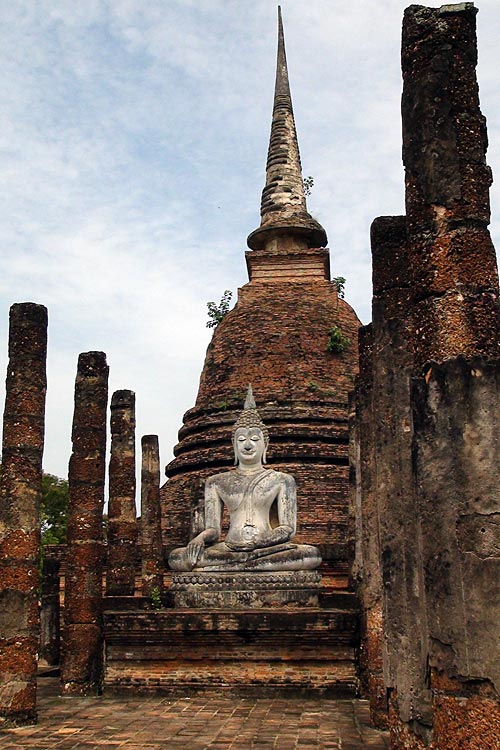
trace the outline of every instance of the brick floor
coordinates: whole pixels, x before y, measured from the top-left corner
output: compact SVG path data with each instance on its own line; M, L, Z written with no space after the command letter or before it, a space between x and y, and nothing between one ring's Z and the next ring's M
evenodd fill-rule
M370 728L368 707L366 701L292 698L258 699L197 696L174 700L158 695L144 697L116 696L97 698L58 697L58 678L39 679L39 720L37 725L3 730L0 734L0 750L43 750L48 747L63 750L120 749L133 750L185 749L194 750L355 750L385 750L389 747L388 734Z

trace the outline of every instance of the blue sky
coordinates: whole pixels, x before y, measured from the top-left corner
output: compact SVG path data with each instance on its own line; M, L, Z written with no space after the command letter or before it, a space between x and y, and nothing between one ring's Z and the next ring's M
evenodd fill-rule
M247 281L244 258L247 235L259 225L259 208L271 118L276 48L276 2L265 0L89 0L11 0L0 5L0 73L2 88L0 140L1 187L0 368L5 373L8 311L13 302L36 301L49 307L49 350L45 470L66 477L69 454L74 380L78 353L94 349L106 351L110 368L110 391L128 387L136 392L138 434L159 433L162 464L169 460L185 410L193 406L208 340L206 301L219 301L225 288L235 291ZM400 125L400 28L405 2L389 0L284 0L282 4L291 84L304 173L315 178L308 208L328 232L333 274L347 277L346 297L365 323L370 319L371 276L369 242L369 224L378 215L404 212ZM500 19L498 0L478 1L479 77L482 111L487 116L490 141L489 163L500 178L500 89L498 85ZM495 184L492 191L492 235L500 248L500 193Z

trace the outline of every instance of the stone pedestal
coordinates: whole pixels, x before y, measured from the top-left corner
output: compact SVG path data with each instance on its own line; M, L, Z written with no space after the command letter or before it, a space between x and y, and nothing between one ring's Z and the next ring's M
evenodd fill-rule
M309 571L299 570L268 573L246 572L203 572L175 573L172 578L171 592L174 596L174 607L179 608L247 608L292 606L307 607L317 607L321 580L321 576L317 570Z

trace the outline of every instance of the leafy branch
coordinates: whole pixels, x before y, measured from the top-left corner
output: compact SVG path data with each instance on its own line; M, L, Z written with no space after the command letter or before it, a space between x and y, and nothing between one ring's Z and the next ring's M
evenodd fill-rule
M209 328L216 328L228 312L232 296L232 292L229 290L225 290L218 306L213 302L208 302L207 304L209 320L205 326Z
M333 277L332 280L333 285L336 287L339 298L344 299L345 295L345 285L346 281L345 277L340 276L338 277Z

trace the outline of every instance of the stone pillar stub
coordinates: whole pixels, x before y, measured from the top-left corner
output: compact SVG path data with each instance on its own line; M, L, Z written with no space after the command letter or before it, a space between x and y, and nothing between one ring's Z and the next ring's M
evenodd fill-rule
M47 308L33 303L21 303L11 306L9 324L9 361L7 370L5 407L3 421L2 472L0 495L0 725L7 723L33 723L36 719L36 677L40 622L38 608L40 525L40 506L42 490L42 459L43 453L46 386L47 325L48 321Z
M69 464L69 495L65 593L65 626L64 649L61 674L63 694L97 694L101 688L103 640L102 612L103 536L103 517L106 437L106 416L108 392L108 367L104 352L88 352L79 355L75 387L75 405L72 434L73 449Z
M107 539L108 545L106 580L106 594L113 596L133 596L135 592L135 567L137 552L137 518L135 501L136 487L135 444L135 392L128 390L120 390L113 393L111 400L111 457L109 467L109 495Z
M406 9L403 23L402 48L403 92L402 98L403 156L405 171L407 224L409 237L409 265L414 298L415 362L420 368L429 360L441 361L458 355L496 357L500 356L499 335L498 271L495 252L488 230L490 217L489 196L491 172L486 163L487 136L485 119L480 110L476 70L476 10L471 3L461 4L437 9L413 5Z
M141 503L141 535L142 569L142 594L146 597L151 597L153 591L157 590L160 595L163 590L163 579L164 567L161 525L160 484L160 463L158 437L154 435L147 435L142 437Z

